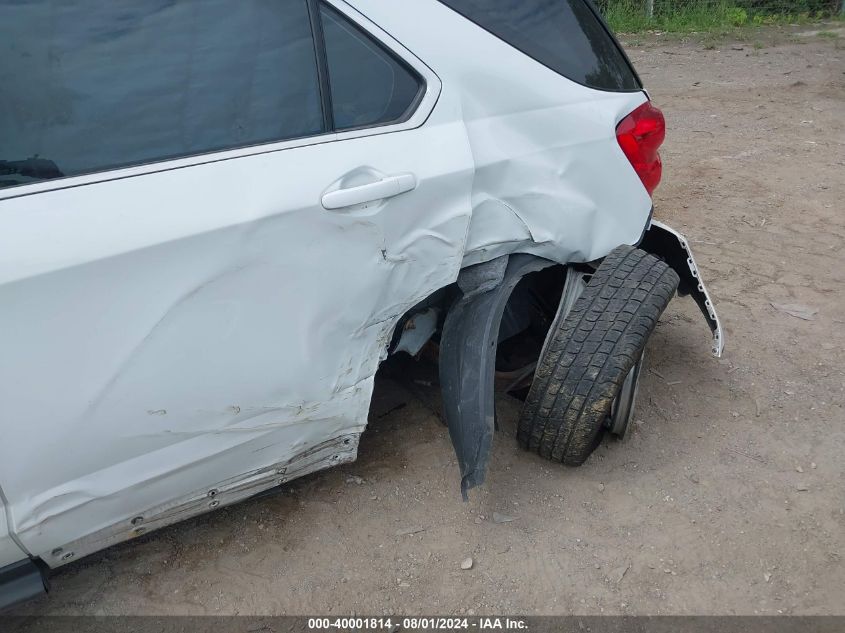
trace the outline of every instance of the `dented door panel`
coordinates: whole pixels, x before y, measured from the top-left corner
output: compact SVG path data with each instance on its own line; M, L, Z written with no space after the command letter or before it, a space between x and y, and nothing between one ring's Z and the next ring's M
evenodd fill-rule
M300 147L3 200L0 221L0 325L5 353L0 358L0 394L4 403L0 471L16 533L29 550L55 565L65 561L50 554L54 548L122 523L130 531L128 521L163 503L185 503L223 483L273 465L282 468L330 439L358 435L364 429L375 372L399 317L413 304L458 278L468 221L471 156L456 125L431 125L420 129ZM334 211L325 210L319 201L332 182L363 166L383 173L412 172L418 180L416 190L378 203ZM328 456L323 466L354 458L357 441ZM407 143L443 147L439 154L404 152Z

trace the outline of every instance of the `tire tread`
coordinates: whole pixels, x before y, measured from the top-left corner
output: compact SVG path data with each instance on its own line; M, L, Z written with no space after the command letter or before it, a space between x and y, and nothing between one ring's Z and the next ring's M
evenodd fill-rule
M551 338L539 363L518 425L518 440L523 447L551 460L574 466L583 464L601 440L605 420L625 378L641 354L661 315L677 290L679 278L676 272L656 257L632 246L621 246L610 253L601 264L567 317L549 334Z

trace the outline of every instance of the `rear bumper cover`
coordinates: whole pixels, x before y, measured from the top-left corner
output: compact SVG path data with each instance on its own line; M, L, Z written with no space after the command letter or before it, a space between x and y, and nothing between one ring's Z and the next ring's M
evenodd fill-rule
M717 357L721 357L725 343L722 327L714 305L700 273L687 240L684 236L667 225L653 219L643 237L640 248L661 258L677 272L680 277L679 295L690 295L700 308L713 335L712 352Z

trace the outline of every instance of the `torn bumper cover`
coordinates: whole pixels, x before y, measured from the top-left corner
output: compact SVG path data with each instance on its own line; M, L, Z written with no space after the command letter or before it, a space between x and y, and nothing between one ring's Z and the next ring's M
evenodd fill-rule
M712 352L717 357L721 357L725 342L721 324L714 306L685 237L667 225L653 220L644 235L640 248L661 258L675 270L680 277L679 295L684 296L690 295L699 307L713 334Z

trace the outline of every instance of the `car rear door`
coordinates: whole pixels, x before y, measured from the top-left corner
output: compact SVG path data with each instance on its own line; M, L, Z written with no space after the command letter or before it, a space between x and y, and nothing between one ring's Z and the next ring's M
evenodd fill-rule
M230 502L309 471L354 459L367 414L374 374L399 317L412 305L457 278L467 226L472 159L459 123L424 124L441 90L436 76L399 44L340 1L322 8L304 0L184 0L155 4L0 0L0 109L13 114L0 124L0 397L4 403L0 429L0 481L7 496L10 527L28 550L54 567L116 542Z

